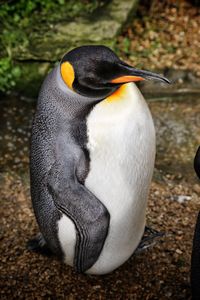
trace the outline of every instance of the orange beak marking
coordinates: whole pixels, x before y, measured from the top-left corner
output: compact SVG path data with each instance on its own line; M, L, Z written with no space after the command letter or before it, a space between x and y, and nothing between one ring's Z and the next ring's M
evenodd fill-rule
M117 78L116 78L112 80L111 79L111 83L124 83L136 81L140 81L144 80L144 78L137 76L122 76Z

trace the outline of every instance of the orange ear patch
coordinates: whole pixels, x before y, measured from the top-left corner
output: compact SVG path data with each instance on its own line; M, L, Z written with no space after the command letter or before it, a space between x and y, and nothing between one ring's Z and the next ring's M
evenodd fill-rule
M61 64L61 75L64 81L67 85L69 88L73 90L72 84L73 84L75 76L75 74L73 66L68 62L65 62Z
M144 80L144 78L137 76L122 76L117 78L116 78L112 80L111 79L111 83L125 83L129 82L138 81Z

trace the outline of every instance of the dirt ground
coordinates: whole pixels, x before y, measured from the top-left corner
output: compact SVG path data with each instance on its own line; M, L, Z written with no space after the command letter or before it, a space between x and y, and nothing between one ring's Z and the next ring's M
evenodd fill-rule
M1 257L0 272L0 299L46 299L55 300L98 299L163 300L167 299L180 300L191 299L190 286L190 264L193 233L197 215L200 208L200 184L193 170L193 158L197 147L200 143L200 98L194 99L188 95L187 101L177 101L169 98L164 101L152 101L150 105L156 127L157 137L157 153L155 171L150 191L147 214L147 225L166 234L154 247L139 254L133 256L122 266L110 274L101 277L76 274L73 269L63 264L54 257L45 257L39 254L29 252L26 248L26 242L36 234L38 230L31 205L28 169L28 155L30 131L33 108L33 104L26 104L15 99L3 102L0 121L0 203L1 207L0 214L1 223L0 232L0 253ZM194 43L199 30L198 10L185 1L180 1L181 7L176 6L177 1L158 1L168 3L164 12L162 4L152 6L151 11L151 19L147 17L147 12L141 5L139 13L144 17L142 22L135 19L132 27L127 30L119 40L127 54L132 53L134 57L129 57L138 67L141 60L146 69L172 67L186 69L193 69L199 76L199 48L198 41ZM149 44L155 43L155 48L152 53ZM143 57L135 55L139 51L143 51ZM191 18L183 17L187 10ZM169 47L165 48L165 37L169 43ZM160 43L154 42L160 34ZM176 39L173 32L177 33Z
M6 174L1 182L2 189L1 204L2 211L1 254L1 299L138 299L190 299L190 286L189 282L192 239L197 212L200 207L199 203L200 189L197 183L193 185L183 180L175 185L171 176L163 176L163 183L152 182L148 209L147 224L160 231L164 231L167 235L151 249L132 257L127 263L109 275L99 276L78 275L69 267L64 265L55 258L48 258L26 250L26 241L37 233L37 228L31 207L29 192L20 178L15 175ZM191 199L184 203L178 203L175 199L184 195Z
M161 1L157 0L152 0L150 1L141 1L136 15L121 35L118 40L118 45L121 50L121 55L127 57L131 64L141 68L153 70L154 69L163 69L171 68L181 70L190 70L200 77L200 57L199 53L200 45L200 6L195 6L191 3L196 1L182 0L165 0Z
M170 299L190 299L190 264L192 241L197 212L200 208L200 186L193 170L192 160L197 146L200 142L199 119L200 104L198 100L190 99L189 102L154 101L149 104L153 115L157 133L157 154L155 171L150 193L147 215L147 225L167 234L154 247L142 253L133 256L122 266L111 274L100 276L77 275L70 267L63 264L53 257L47 257L34 253L29 252L26 248L27 239L34 237L38 230L31 206L28 172L27 173L28 161L27 155L24 151L24 161L22 154L23 145L27 146L27 138L30 133L30 120L25 113L25 107L21 109L21 127L17 122L20 115L13 112L18 112L19 101L9 110L4 107L6 112L3 116L9 120L9 130L6 126L6 136L8 143L15 137L20 139L19 150L8 151L2 156L7 164L2 165L0 178L1 198L1 220L2 224L0 234L1 250L1 299L115 299L157 299L161 300ZM18 137L16 137L16 130L11 129L18 124ZM26 129L22 140L20 135ZM5 124L4 120L0 121Z

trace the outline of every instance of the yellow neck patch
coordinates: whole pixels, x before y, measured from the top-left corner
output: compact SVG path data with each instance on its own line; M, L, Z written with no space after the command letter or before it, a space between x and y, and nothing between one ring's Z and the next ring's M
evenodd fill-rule
M75 75L74 69L72 65L68 62L65 62L61 64L61 75L64 81L71 90L73 90L73 87L72 86L74 81Z
M123 99L125 97L123 97L126 93L127 88L127 84L124 84L122 85L112 94L106 98L103 102L106 103L104 102L109 103L115 101L119 101Z

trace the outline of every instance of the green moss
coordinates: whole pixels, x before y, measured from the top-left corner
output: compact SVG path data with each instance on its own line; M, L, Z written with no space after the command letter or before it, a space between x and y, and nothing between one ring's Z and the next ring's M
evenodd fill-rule
M50 67L54 65L56 61L60 60L64 53L75 47L87 44L102 44L120 52L116 44L116 38L132 13L136 7L137 0L129 0L125 1L115 0L49 0L11 0L13 1L1 5L0 18L2 25L0 28L0 69L0 91L8 91L13 88L17 91L28 96L36 96L38 88ZM124 41L123 50L129 56L130 41L128 39Z
M16 51L20 51L23 57L23 51L28 47L35 47L35 45L30 45L30 41L34 38L34 34L38 32L42 35L47 32L50 26L58 20L71 20L76 17L89 14L99 7L103 5L103 1L97 0L93 1L85 0L53 0L19 0L8 3L1 4L0 17L1 22L0 33L0 91L4 92L13 88L20 79L22 73L14 60L16 56Z
M17 91L24 96L30 98L36 98L41 85L45 75L54 67L54 64L47 62L32 62L31 65L28 61L27 63L23 62L21 64L20 61L17 65L18 67L21 71L21 75L18 79L17 77L16 80Z
M15 86L16 82L16 80L20 77L21 73L19 66L15 66L12 61L9 57L5 57L1 59L0 60L0 91L2 91L4 92L9 89Z

